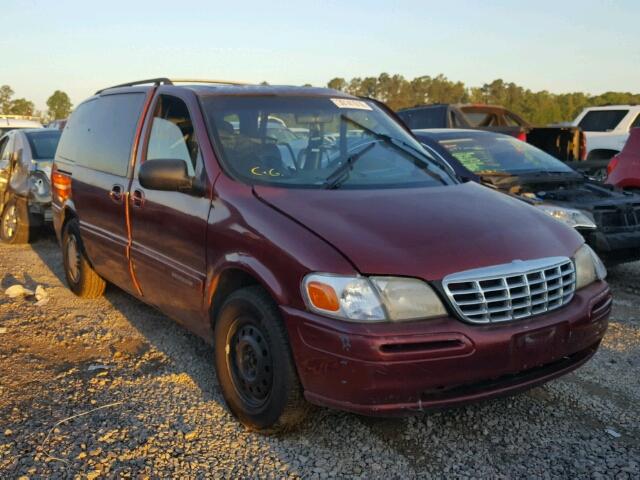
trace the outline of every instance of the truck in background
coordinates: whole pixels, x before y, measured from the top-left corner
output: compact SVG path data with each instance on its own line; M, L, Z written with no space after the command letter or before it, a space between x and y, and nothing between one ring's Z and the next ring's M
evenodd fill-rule
M596 172L596 177L606 178L606 169L609 162L614 156L621 152L629 136L630 129L640 126L640 105L607 105L603 106L585 108L572 123L573 126L578 127L583 131L586 142L586 161L592 171Z

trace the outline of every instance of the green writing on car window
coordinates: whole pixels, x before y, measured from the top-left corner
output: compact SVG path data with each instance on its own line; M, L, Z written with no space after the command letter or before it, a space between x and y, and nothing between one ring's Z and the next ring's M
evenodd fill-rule
M464 167L473 172L483 171L496 169L499 165L494 159L489 156L484 148L472 147L465 149L461 149L449 148L450 152L457 160L461 162Z

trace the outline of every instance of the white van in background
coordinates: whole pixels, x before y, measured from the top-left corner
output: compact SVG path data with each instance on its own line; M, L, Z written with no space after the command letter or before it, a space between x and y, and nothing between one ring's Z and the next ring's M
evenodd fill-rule
M44 128L38 117L14 115L0 115L0 137L7 132L15 129L34 128Z

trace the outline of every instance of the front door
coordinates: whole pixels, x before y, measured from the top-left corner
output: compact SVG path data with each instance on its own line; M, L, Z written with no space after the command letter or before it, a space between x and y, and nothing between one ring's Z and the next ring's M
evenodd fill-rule
M136 168L129 195L132 239L131 248L132 268L145 300L198 332L202 329L203 295L206 274L206 242L207 222L212 200L203 188L202 194L145 190L139 183ZM196 129L184 98L172 95L161 94L156 97L147 131L148 139L139 158L143 163L161 159L180 159L187 163L189 173L197 183L206 177L200 143L206 133Z

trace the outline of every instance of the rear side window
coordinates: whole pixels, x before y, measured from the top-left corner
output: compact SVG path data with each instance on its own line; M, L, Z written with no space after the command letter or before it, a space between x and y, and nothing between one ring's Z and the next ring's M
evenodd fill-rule
M107 95L89 101L80 105L72 115L64 130L57 152L57 157L84 166L100 171L121 176L127 176L132 145L137 123L140 116L145 97L144 93L128 93L122 94Z
M640 114L638 114L633 122L630 127L631 128L640 128Z
M592 110L587 113L579 123L579 125L584 131L591 132L606 132L614 129L627 114L629 110Z

